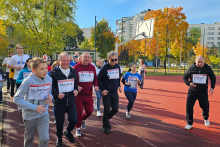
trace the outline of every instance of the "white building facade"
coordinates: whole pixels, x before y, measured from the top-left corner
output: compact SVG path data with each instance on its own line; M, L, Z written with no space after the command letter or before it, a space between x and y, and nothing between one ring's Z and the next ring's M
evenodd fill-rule
M89 40L91 36L91 29L93 28L83 28L82 30L83 32L83 36L87 38Z
M212 47L214 45L218 47L220 42L220 22L216 22L215 24L189 24L189 29L192 28L199 28L201 31L201 41L203 44L203 38L204 40L204 45L207 45L208 48Z

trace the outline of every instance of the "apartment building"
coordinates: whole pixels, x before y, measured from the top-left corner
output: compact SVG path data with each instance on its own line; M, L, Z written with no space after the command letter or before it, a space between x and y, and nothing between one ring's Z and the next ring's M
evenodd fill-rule
M85 37L89 40L91 36L91 29L93 28L82 28L83 34L84 38Z

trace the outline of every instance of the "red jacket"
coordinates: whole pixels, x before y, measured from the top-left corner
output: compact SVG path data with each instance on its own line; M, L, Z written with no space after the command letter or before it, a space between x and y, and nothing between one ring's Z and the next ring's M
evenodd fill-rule
M96 70L94 66L91 64L90 63L86 66L82 65L82 63L80 62L74 66L72 67L76 70L77 74L77 82L79 87L80 85L83 89L79 92L79 95L92 95L93 93L93 85L98 87L98 79L96 74ZM89 82L83 82L81 81L86 79L85 78L81 78L84 76L86 76L84 75L90 76L90 78L93 74L94 76L94 77L93 81ZM81 79L81 80L79 79L80 77Z

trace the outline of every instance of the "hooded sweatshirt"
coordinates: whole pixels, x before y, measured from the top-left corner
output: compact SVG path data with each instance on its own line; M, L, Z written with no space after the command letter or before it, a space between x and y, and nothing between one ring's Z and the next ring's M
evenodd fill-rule
M18 90L17 91L14 97L14 102L18 105L18 109L22 109L22 116L24 120L30 120L38 118L46 114L48 114L48 104L45 103L46 98L48 94L52 97L51 91L52 89L52 80L48 75L43 79L41 79L34 74L32 72L22 83ZM47 111L42 114L37 112L36 109L38 105L44 105L46 110ZM36 98L40 99L42 100L37 100Z
M90 63L86 66L84 66L81 62L81 61L73 67L76 70L77 74L77 78L78 86L81 86L83 88L79 93L79 95L92 95L93 93L93 85L98 87L98 80L95 67L91 64ZM86 76L88 76L92 79L94 79L90 82L86 82Z
M24 79L28 77L27 76L33 71L27 67L26 68L21 70L16 81L17 84L21 84Z
M190 90L201 93L207 93L208 87L208 77L210 78L211 82L211 88L213 89L215 88L216 78L214 73L210 66L205 63L203 67L201 68L197 67L195 62L194 64L190 66L186 72L183 77L184 82L189 86L189 90ZM194 88L190 86L191 81L195 85L197 85L198 86ZM199 82L198 80L199 78ZM201 80L202 79L204 80Z

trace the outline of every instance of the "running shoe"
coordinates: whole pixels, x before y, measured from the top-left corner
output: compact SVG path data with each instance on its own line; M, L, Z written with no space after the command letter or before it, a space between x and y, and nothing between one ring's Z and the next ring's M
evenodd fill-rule
M129 112L126 112L126 118L129 119L131 118L131 116Z
M62 137L61 139L57 138L56 145L56 147L62 147L63 146Z
M205 127L206 125L207 127L210 126L210 123L208 119L206 120L204 120Z
M185 129L189 130L190 129L192 128L192 125L187 124L185 127Z
M81 129L86 129L85 120L82 121Z
M77 137L81 137L81 132L80 128L77 128L76 131L75 136Z
M64 132L64 133L67 137L69 141L69 142L74 143L75 141L75 140L71 132L68 132L67 130L65 131Z
M102 131L106 134L109 134L110 132L108 128L103 125Z
M100 112L101 111L97 111L97 117L101 117L102 116Z

